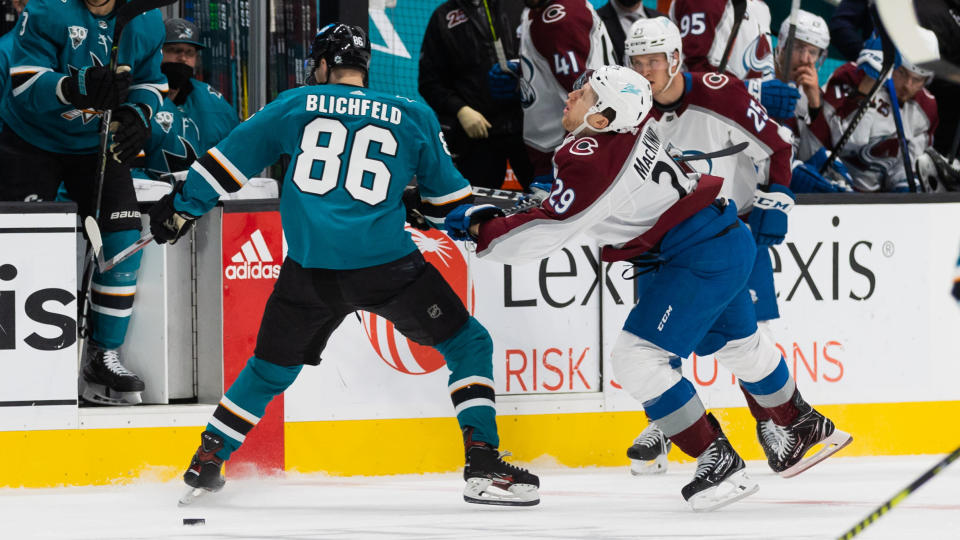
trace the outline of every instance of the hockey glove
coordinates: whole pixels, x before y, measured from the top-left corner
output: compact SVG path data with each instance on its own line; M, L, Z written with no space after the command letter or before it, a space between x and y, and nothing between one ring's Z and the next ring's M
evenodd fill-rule
M455 240L472 240L469 230L472 225L481 223L495 218L504 216L503 211L491 204L473 205L469 204L465 204L457 207L450 212L445 218L444 227L450 237Z
M865 41L856 61L856 66L869 77L875 80L879 78L883 62L883 52L881 39L875 35ZM897 50L894 62L894 69L900 66L903 60Z
M839 158L832 161L827 171L826 179L837 187L839 191L852 192L853 179L844 163ZM821 167L828 157L825 148L821 147L818 151L805 162L809 166L815 171L819 171ZM791 188L797 191L791 183Z
M916 159L916 175L923 187L923 191L932 192L960 191L960 162L955 158L952 163L948 162L944 156L932 148L928 149Z
M83 68L72 74L61 79L57 89L58 98L65 104L70 104L79 109L112 110L118 107L126 97L131 83L131 76L129 71L118 73L111 72L108 66L93 66Z
M414 184L406 187L403 193L402 198L406 213L406 222L411 226L419 230L428 230L432 227L426 219L421 210L421 200L418 188Z
M176 195L182 191L184 183L178 182L172 191L157 201L149 210L150 222L150 230L158 244L168 243L172 245L189 231L197 217L185 212L178 212L173 205Z
M776 245L782 243L787 232L787 215L794 205L795 198L789 188L779 184L758 185L754 196L753 207L748 219L748 223L758 246Z
M770 116L776 119L792 118L795 114L796 104L800 97L799 92L793 83L788 84L773 78L772 80L761 82L760 101Z
M796 162L797 164L793 169L790 188L794 193L833 193L849 191L849 188L844 189L845 185L834 182L819 174L816 169L809 165L804 163Z
M518 84L518 80L520 69L518 60L510 60L507 64L508 72L503 71L499 63L495 63L488 72L488 85L491 95L495 100L506 101L511 101L519 99Z
M121 164L127 164L136 157L150 137L150 130L149 119L151 115L150 108L144 104L134 103L123 103L111 116L110 130L113 134L113 141L109 149L114 160Z

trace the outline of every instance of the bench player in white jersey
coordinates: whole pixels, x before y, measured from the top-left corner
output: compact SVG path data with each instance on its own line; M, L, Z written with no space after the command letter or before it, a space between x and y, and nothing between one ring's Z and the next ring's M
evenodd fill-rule
M756 492L757 484L744 474L744 463L727 440L715 418L707 414L691 382L669 366L670 358L712 353L746 385L767 412L781 423L777 445L787 471L795 471L804 453L817 441L846 443L850 439L801 399L783 359L772 342L758 329L747 283L756 255L756 241L739 218L735 201L720 198L722 178L695 172L676 163L667 153L667 141L650 115L652 94L648 80L624 66L606 66L585 74L583 85L569 94L562 124L570 132L554 155L555 181L550 195L537 209L500 218L497 209L465 205L454 210L445 218L449 232L458 239L474 238L478 257L513 264L532 262L551 254L580 233L593 237L602 245L601 258L605 262L626 260L651 272L653 277L627 318L611 354L616 380L637 400L682 451L697 458L696 475L680 492L696 511L713 510ZM763 197L783 201L774 192Z
M683 53L679 30L669 19L663 17L635 22L625 48L633 68L651 82L653 101L649 122L655 124L665 140L686 155L702 154L744 142L749 143L741 153L690 163L698 171L724 178L722 194L736 203L740 218L749 225L758 248L751 265L748 287L756 321L767 321L779 317L768 245L781 244L787 232L787 213L793 205L793 196L789 188L791 152L789 132L767 116L762 106L752 98L737 80L721 74L681 72ZM740 387L757 422L757 433L772 469L785 476L798 474L840 448L835 447L804 460L803 450L794 446L806 436L818 440L833 437L841 446L850 440L848 435L837 436L830 421L819 415L820 433L798 434L807 429L809 407L792 388L773 393L750 380L740 377ZM672 431L647 410L652 421L628 451L634 474L664 471L669 444L660 432L670 435ZM786 367L765 324L760 324L759 344L729 343L733 347L759 347ZM671 359L673 367L679 368L679 359ZM650 285L641 281L641 289Z
M734 41L724 71L744 81L751 94L762 103L772 117L779 119L791 117L799 96L798 90L774 78L774 59L769 37L771 16L767 6L762 0L747 0L745 12ZM670 7L669 16L681 30L686 66L690 72L704 72L717 71L723 60L723 54L730 39L735 20L732 0L675 0Z
M565 132L559 120L566 97L573 84L585 70L616 63L612 45L604 24L587 0L523 0L529 9L524 11L520 31L521 104L524 110L524 141L534 167L534 181L538 183L550 183L552 179L551 157L564 138Z
M791 56L788 62L784 52L789 33L789 19L785 19L780 28L776 53L776 75L779 80L789 64L788 79L797 85L801 92L792 118L782 119L781 123L793 132L793 173L790 187L796 193L827 192L843 192L852 191L852 179L842 161L834 160L824 176L819 173L820 166L827 160L827 151L810 130L811 123L820 115L823 105L823 92L820 86L817 73L825 58L830 41L830 36L826 21L820 17L804 10L799 10Z
M925 88L934 74L902 58L902 65L894 69L892 75L913 170L922 190L956 190L960 181L960 169L955 162L951 164L932 148L932 144L938 121L936 99ZM851 173L855 191L868 192L909 191L890 95L882 89L870 104L839 155ZM879 74L883 56L878 38L873 38L866 43L857 62L844 64L833 73L826 85L824 108L820 116L811 126L811 130L825 146L831 146L839 140ZM936 36L928 30L921 29L922 35L933 45L937 45Z

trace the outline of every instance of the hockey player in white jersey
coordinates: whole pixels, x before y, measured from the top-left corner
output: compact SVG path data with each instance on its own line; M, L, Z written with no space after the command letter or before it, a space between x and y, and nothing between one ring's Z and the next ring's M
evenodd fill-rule
M587 0L523 0L529 9L524 11L520 31L521 104L524 110L524 140L534 166L534 181L538 183L550 183L552 179L551 157L564 138L565 132L559 120L567 95L573 84L585 70L616 63L611 42L603 23Z
M774 61L769 37L771 20L769 8L762 0L746 0L745 10L735 35L731 35L734 31L736 17L733 0L674 0L669 9L670 19L680 28L687 69L692 72L720 71L738 78L745 82L749 91L767 110L770 116L779 119L791 117L800 93L796 89L774 78ZM733 41L727 59L723 56L731 39Z
M783 79L784 71L790 69L786 78L796 84L801 91L793 117L781 120L781 124L793 131L793 173L790 187L796 193L827 192L852 192L852 179L842 161L834 160L824 176L819 173L820 166L827 160L827 151L810 130L810 124L821 114L823 103L823 93L818 78L818 70L826 57L830 36L826 21L820 17L804 10L798 10L797 19L791 57L787 60L785 50L789 34L789 19L785 19L780 28L776 53L776 74L778 79Z
M745 474L745 466L713 417L707 414L691 382L669 366L670 358L712 353L740 379L764 412L777 420L777 465L790 475L811 463L802 455L819 441L835 449L851 439L801 399L782 357L766 335L758 331L747 282L756 257L756 241L738 216L736 202L720 197L723 179L707 174L699 174L673 161L667 151L667 142L650 113L653 105L650 84L640 75L622 66L606 66L585 74L583 85L569 94L562 124L570 133L554 156L556 182L548 198L537 209L500 218L495 209L465 205L450 212L445 223L454 238L475 240L477 257L513 264L532 262L551 254L580 233L593 237L602 245L602 261L626 260L654 274L627 318L611 355L615 379L639 402L678 448L698 459L694 478L680 492L696 511L713 510L754 493L758 485ZM759 204L766 208L791 206L793 201L777 190L762 194Z
M782 243L787 232L787 212L792 208L793 196L788 186L791 180L791 133L768 117L764 109L737 80L722 74L681 72L683 52L679 29L668 19L663 17L635 22L625 47L632 67L651 83L654 100L649 119L677 151L687 155L696 155L746 142L746 148L738 154L690 163L700 172L725 178L721 194L736 202L740 218L748 224L758 247L747 284L756 321L761 321L757 346L766 349L765 354L780 358L765 322L779 317L768 246ZM809 404L792 408L799 395L788 392L768 396L754 383L741 377L740 385L757 423L757 433L772 469L785 476L797 474L830 455L848 442L850 437L835 436L839 445L806 459L795 445L806 436L817 440L834 437L832 422L821 416L822 431L799 436L808 418ZM634 474L664 471L669 446L660 432L671 433L648 412L652 421L628 451ZM679 368L679 358L672 358L671 367ZM641 280L640 289L650 285Z
M913 171L920 182L919 189L935 191L960 189L960 168L956 161L950 163L932 148L932 139L938 123L936 99L925 87L933 77L933 73L902 58L902 64L893 70L892 77L898 101L893 104L886 90L881 90L867 107L866 111L839 155L852 174L855 191L870 192L909 191L894 115L893 106L899 107ZM840 139L881 70L883 55L878 37L866 42L856 63L847 63L836 70L826 84L824 108L820 116L811 126L811 130L825 146L832 146ZM921 28L922 35L933 45L937 44L935 33Z

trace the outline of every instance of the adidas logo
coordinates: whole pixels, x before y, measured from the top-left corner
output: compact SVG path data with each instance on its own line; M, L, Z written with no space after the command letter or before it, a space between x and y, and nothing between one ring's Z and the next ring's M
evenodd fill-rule
M261 231L257 229L241 247L240 251L233 255L230 260L234 264L227 265L224 269L224 274L226 278L231 280L236 279L270 279L278 277L281 268L281 264L271 264L274 260L265 242Z

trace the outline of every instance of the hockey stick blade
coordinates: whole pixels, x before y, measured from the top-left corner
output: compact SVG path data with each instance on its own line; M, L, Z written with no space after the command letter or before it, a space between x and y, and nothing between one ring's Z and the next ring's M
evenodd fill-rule
M723 149L708 153L692 155L680 155L674 160L681 163L686 162L712 159L736 154L747 148L749 144L748 142L742 142Z
M101 273L108 271L130 257L143 249L153 241L153 233L147 233L132 244L115 255L115 256L101 264L98 262L98 267Z
M87 216L84 220L83 226L87 236L97 266L101 273L106 271L104 267L106 263L103 253L103 244L101 232L95 218L91 216Z
M131 20L139 15L158 8L173 4L177 0L132 0L121 5L116 12L115 33L119 33L116 29L117 26L124 26Z

